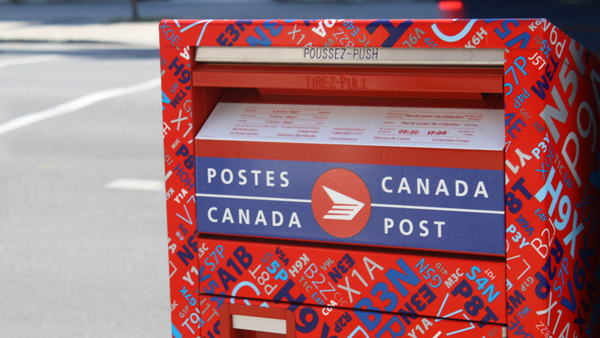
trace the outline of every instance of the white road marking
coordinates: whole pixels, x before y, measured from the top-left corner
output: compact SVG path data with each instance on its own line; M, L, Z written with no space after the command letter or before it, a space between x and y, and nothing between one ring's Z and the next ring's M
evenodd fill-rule
M116 97L148 90L160 86L160 77L134 85L101 91L85 95L81 97L64 103L54 107L15 118L4 123L0 124L0 136L10 131L15 130L34 123L73 112L100 101Z
M163 181L155 180L128 179L127 179L119 179L108 183L105 187L112 189L138 190L155 191L165 191L165 184Z
M22 57L6 60L0 60L0 68L8 67L11 66L27 64L34 63L49 61L56 59L60 58L59 57L55 55L42 55L44 56Z

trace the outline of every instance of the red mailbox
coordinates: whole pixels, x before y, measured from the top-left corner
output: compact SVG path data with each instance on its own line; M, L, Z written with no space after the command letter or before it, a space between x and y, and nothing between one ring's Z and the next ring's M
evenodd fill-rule
M166 20L160 23L163 113L173 337L498 337L515 336L595 337L598 293L598 240L596 208L599 191L597 119L600 109L597 87L600 60L549 22L538 20Z

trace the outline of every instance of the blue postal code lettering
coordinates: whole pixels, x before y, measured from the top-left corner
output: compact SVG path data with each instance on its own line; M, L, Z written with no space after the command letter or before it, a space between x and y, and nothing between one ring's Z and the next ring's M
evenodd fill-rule
M488 170L310 162L196 157L196 166L198 231L205 233L226 234L330 242L501 255L505 252L504 230L504 173L500 170Z

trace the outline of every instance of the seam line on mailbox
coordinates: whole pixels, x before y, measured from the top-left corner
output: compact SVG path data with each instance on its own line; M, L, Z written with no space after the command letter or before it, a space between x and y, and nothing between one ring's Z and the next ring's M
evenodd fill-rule
M398 205L386 204L372 203L371 207L393 208L402 209L409 209L426 210L439 211L462 212L474 213L495 214L503 215L505 212L503 211L476 209L453 208L435 207L416 206L406 205ZM299 199L283 198L267 197L251 196L229 195L215 194L197 193L196 196L201 197L227 198L236 199L255 200L272 201L294 202L307 203L311 203L311 199Z
M294 202L307 203L311 203L310 199L302 199L280 198L267 197L251 196L228 195L207 194L198 193L197 192L196 196L200 197L204 197L227 198L237 199L258 200L273 201Z
M435 207L412 206L410 205L400 205L382 204L374 203L370 205L373 207L395 208L402 209L414 209L425 210L440 211L463 212L476 213L497 214L502 214L506 213L503 211L476 209L453 208Z

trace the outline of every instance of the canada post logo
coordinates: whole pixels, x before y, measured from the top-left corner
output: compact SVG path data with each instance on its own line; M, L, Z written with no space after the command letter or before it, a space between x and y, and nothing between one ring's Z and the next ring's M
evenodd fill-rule
M217 158L196 158L196 206L198 231L202 233L339 243L502 255L505 251L504 187L504 172L489 170L314 162ZM190 214L177 214L181 220L187 221Z
M330 235L340 238L347 238L355 236L362 231L367 224L371 213L371 198L367 186L359 176L347 169L336 168L327 171L318 178L313 186L311 197L311 205L314 217L321 228Z

